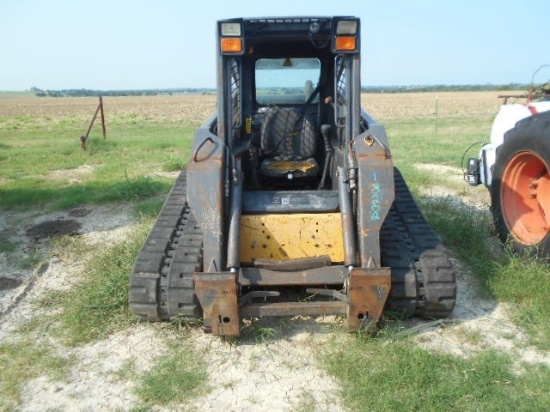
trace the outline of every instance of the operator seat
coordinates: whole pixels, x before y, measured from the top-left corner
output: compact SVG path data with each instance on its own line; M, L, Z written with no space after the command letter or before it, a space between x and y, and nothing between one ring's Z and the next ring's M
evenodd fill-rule
M261 126L260 143L264 160L261 162L260 169L261 174L267 177L292 179L296 178L315 177L319 174L319 165L313 157L316 152L316 144L319 136L313 121L306 113L295 109L274 106L268 108Z

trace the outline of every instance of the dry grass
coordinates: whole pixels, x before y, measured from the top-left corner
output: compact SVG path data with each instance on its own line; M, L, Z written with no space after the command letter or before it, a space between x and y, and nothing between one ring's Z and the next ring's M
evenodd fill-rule
M398 93L394 94L382 93L370 93L362 95L362 105L373 117L385 122L391 120L402 120L435 118L437 108L439 119L446 119L464 117L480 119L493 118L502 103L498 96L502 92L490 91L481 92L448 92L426 93Z
M109 97L104 98L105 113L108 122L182 122L196 124L202 123L215 109L215 95L194 95L180 94L171 96ZM83 122L85 125L92 117L98 104L98 97L65 98L4 96L0 100L0 119L12 117L32 117L35 124L57 124L66 119Z
M499 92L482 92L399 93L395 94L381 93L377 94L371 93L362 95L362 104L374 117L383 121L434 118L436 113L436 101L440 119L461 117L484 118L492 118L498 110L501 100L497 97ZM202 123L216 108L216 95L200 95L178 94L173 96L105 97L104 104L108 122L183 122L195 124ZM98 103L98 99L94 97L74 98L39 98L31 96L12 96L4 94L0 100L0 118L13 117L32 117L34 122L56 124L65 119L78 120L86 124L93 114Z

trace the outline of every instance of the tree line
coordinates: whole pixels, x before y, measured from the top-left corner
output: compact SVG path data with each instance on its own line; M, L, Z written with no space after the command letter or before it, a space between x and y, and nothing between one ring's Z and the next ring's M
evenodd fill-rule
M529 89L530 85L517 83L510 83L512 84L498 85L489 84L481 85L412 85L390 86L363 86L361 90L367 93L404 93L427 92L444 92L481 91L524 91Z
M119 96L150 96L180 94L212 94L217 91L213 88L181 88L157 89L106 90L78 89L45 90L35 87L31 87L31 91L38 97L62 97ZM393 86L363 86L361 90L367 93L411 93L415 92L478 91L524 91L529 89L530 85L515 83L500 85L487 84L483 85L421 85L413 86L409 85Z
M81 89L43 90L36 87L31 87L30 91L38 97L73 97L124 96L145 96L168 95L185 93L190 94L210 94L215 92L215 89L205 88L184 88L162 89L142 89L120 90L103 90Z

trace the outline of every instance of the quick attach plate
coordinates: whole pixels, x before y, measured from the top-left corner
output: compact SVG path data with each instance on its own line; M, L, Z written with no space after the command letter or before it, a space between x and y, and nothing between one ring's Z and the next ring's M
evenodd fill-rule
M350 274L348 290L349 302L348 306L347 323L348 331L353 332L363 329L372 331L381 317L391 288L391 269L386 267L380 268L357 268L352 270Z
M240 332L240 319L237 298L237 274L229 272L222 272L218 273L194 273L195 292L203 310L204 322L205 331L209 331L216 336L239 336Z

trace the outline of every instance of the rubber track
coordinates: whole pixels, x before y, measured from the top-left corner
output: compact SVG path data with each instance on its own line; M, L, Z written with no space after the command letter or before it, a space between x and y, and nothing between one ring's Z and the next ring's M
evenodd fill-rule
M130 310L137 316L144 320L156 321L167 320L179 315L198 318L202 314L194 293L193 273L201 270L202 254L202 234L192 213L186 201L186 175L183 171L177 179L143 247L136 260L130 283Z
M419 209L399 170L395 168L395 199L388 216L381 229L380 237L382 265L392 267L392 291L389 301L389 309L407 316L417 315L426 318L444 318L450 315L454 307L456 299L456 281L455 270L444 247L436 233L430 226Z

